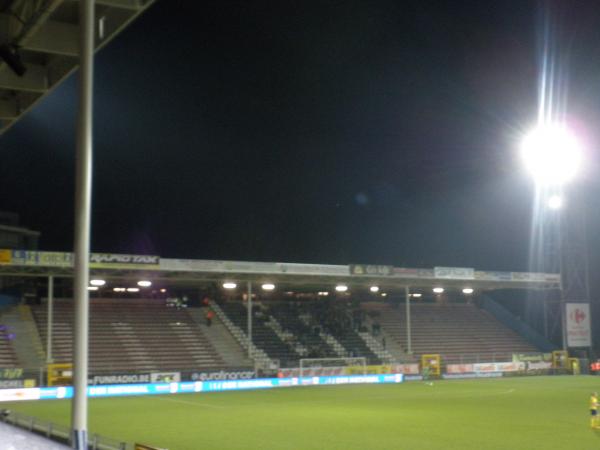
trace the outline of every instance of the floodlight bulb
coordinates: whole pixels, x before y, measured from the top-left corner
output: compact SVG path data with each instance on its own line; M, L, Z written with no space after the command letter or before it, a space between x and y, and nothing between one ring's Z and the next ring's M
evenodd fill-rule
M437 294L440 294L444 292L444 288L442 287L435 287L434 289L433 287L433 292Z
M419 298L423 296L422 295L421 293L414 293L410 294L410 295L415 298Z
M370 289L371 292L376 293L379 291L379 287L377 286L371 286Z
M147 280L142 280L137 282L137 285L141 287L150 287L152 284L152 282Z
M139 290L141 289L134 287L129 287L131 288L127 288L127 292L133 293L141 291Z
M233 282L226 282L221 286L226 289L235 289L237 286L237 284Z
M106 281L101 279L93 279L89 281L92 286L104 286L106 283Z
M262 285L262 289L267 291L271 291L275 289L275 285L271 283L266 283Z
M562 208L563 204L563 198L559 195L553 195L549 197L548 202L548 207L553 210L557 210Z
M97 291L99 289L98 286L88 286L88 291Z
M123 287L114 287L113 290L115 292L124 292L126 289Z
M463 294L464 294L468 295L473 294L474 290L473 288L465 288L462 290Z
M543 186L562 185L572 180L577 173L582 163L583 154L582 149L578 141L571 131L565 125L557 124L547 124L536 128L528 134L522 142L521 151L525 165L538 184Z
M335 288L336 291L339 292L346 292L348 290L348 286L344 285L337 285Z

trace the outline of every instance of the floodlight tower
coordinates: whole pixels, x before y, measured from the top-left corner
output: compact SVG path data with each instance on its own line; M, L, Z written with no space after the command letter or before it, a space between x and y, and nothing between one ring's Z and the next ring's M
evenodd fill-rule
M586 243L585 217L582 196L576 194L572 181L576 178L583 161L583 150L575 136L565 124L558 123L542 124L528 134L523 141L521 151L525 166L534 178L536 186L536 200L533 229L537 229L540 234L531 238L536 239L541 251L540 271L561 274L560 302L557 308L546 309L548 301L544 301L544 326L547 337L559 328L562 332L562 346L565 351L569 346L582 347L567 340L567 304L578 303L589 305L588 257ZM550 314L551 331L548 333L546 312Z

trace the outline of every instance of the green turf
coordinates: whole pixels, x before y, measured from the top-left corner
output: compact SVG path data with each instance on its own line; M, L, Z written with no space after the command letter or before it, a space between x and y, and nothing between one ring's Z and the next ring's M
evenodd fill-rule
M255 391L98 399L90 400L90 431L131 442L139 441L176 450L226 449L324 449L328 450L381 449L409 450L434 449L457 449L588 450L600 448L600 432L589 429L588 402L591 390L600 390L600 378L581 377L537 377L472 380L436 381L433 386L418 382L390 385L307 387ZM12 403L10 409L68 425L70 404L67 400Z

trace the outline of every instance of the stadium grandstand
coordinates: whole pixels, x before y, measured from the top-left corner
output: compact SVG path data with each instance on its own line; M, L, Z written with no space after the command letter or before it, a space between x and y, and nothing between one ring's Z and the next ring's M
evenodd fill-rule
M89 389L118 389L122 392L134 392L142 386L165 386L173 393L183 389L219 390L231 383L267 383L299 379L312 383L327 383L330 377L348 380L347 376L388 376L417 380L425 378L486 376L569 369L565 354L558 351L561 344L523 321L512 305L528 293L557 291L561 286L558 274L485 271L458 267L410 268L370 265L336 265L173 259L150 255L95 253L91 254ZM69 395L59 387L71 385L73 344L73 302L72 295L73 253L5 249L0 251L0 385L11 392L7 401L38 388L36 395ZM28 423L29 418L15 415L15 423ZM57 424L45 424L40 430L46 431Z

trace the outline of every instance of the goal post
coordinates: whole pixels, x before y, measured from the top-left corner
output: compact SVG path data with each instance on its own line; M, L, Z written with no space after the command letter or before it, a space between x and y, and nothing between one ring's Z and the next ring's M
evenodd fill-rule
M331 375L337 369L344 374L349 374L353 373L365 375L367 374L367 361L366 357L341 357L337 358L303 358L299 360L301 377L314 375L316 373L323 373L329 371Z

